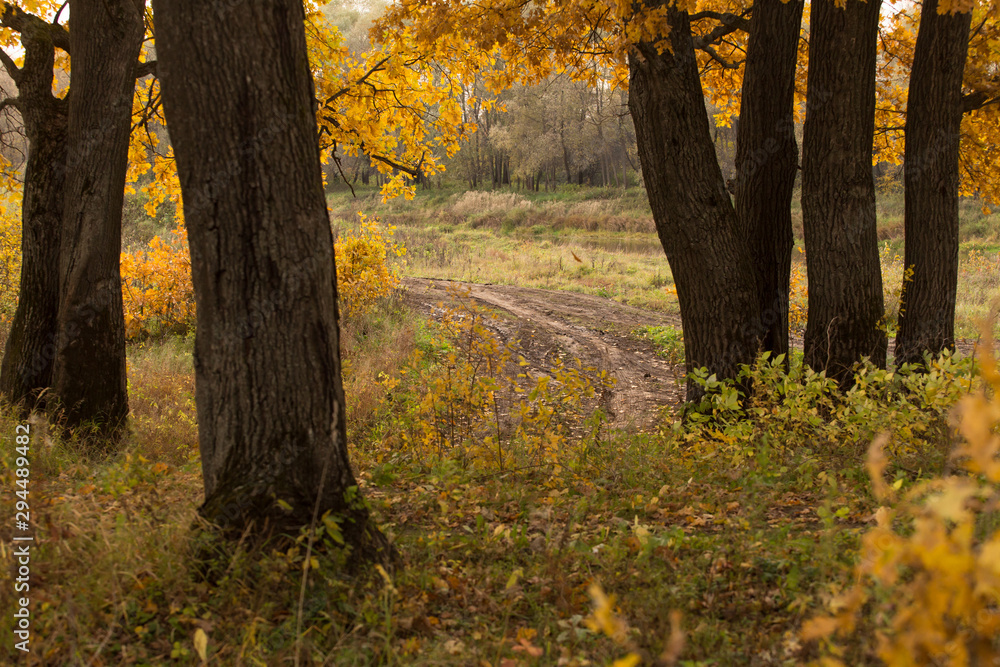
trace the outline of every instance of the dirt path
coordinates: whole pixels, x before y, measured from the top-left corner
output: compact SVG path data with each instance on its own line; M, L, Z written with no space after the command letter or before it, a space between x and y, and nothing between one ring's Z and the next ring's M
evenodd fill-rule
M653 423L659 408L680 403L685 389L677 380L683 376L683 365L673 365L658 357L652 345L628 336L630 331L645 325L681 325L678 317L635 308L601 297L570 292L491 284L486 285L454 281L408 278L404 280L408 301L420 311L433 314L439 303L453 303L455 293L466 290L474 301L510 316L498 318L493 327L504 341L520 340L520 350L534 370L545 371L558 356L581 359L583 365L606 371L617 380L614 390L603 401L615 427L642 427Z
M585 366L606 371L618 380L614 391L602 399L614 427L646 427L655 422L658 411L665 406L679 405L684 397L684 387L680 380L684 374L683 364L671 364L658 356L650 343L629 337L629 333L639 327L649 325L671 325L680 329L680 317L624 305L607 298L578 293L514 286L416 278L405 278L404 282L408 301L419 310L433 317L440 303L452 303L464 290L474 300L502 315L491 327L505 341L520 340L520 352L529 362L531 370L545 372L557 357L579 358ZM961 339L955 346L964 354L972 354L977 342ZM802 349L802 337L792 337L793 348ZM894 349L894 339L889 340L889 354Z

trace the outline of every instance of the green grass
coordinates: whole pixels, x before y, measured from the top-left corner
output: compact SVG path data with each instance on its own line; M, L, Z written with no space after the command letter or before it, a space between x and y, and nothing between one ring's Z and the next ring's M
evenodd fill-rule
M652 342L657 351L658 355L672 363L678 364L684 362L684 347L682 331L672 326L645 326L634 331L633 336Z

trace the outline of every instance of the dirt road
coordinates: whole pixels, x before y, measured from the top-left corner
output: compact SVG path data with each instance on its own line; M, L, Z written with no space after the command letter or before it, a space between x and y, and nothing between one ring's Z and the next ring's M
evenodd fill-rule
M679 317L623 305L610 299L584 294L505 285L468 283L455 281L408 278L404 280L408 301L420 311L433 315L439 304L455 302L457 293L464 292L475 301L502 315L491 327L504 342L519 340L520 352L528 361L533 371L545 372L557 356L580 359L584 365L606 371L617 380L615 390L603 400L613 426L621 428L648 426L656 421L658 411L665 406L679 405L684 397L683 364L671 364L658 356L650 343L628 336L631 331L644 325L672 325L680 330L681 322ZM955 344L962 354L974 354L977 341L961 340ZM802 338L793 336L792 346L802 349ZM889 340L889 354L894 350L894 339Z
M490 284L485 285L453 281L406 278L404 282L408 301L420 311L433 314L440 303L454 303L457 293L466 292L474 301L502 314L491 327L505 341L518 340L521 353L534 370L544 371L558 355L581 359L583 365L606 371L617 380L614 390L603 399L614 427L642 427L653 423L660 408L681 403L685 388L677 382L683 375L683 365L673 365L658 357L651 344L628 336L629 332L644 325L672 325L680 328L680 318L627 306L606 298L570 292Z

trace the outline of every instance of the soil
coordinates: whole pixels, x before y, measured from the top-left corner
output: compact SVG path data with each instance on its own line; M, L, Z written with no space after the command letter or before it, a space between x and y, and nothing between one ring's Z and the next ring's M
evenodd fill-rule
M680 329L681 323L679 316L636 308L594 295L506 285L472 283L439 279L405 278L406 300L416 309L432 317L441 314L440 304L453 305L464 299L472 299L499 315L489 326L503 342L518 341L519 352L528 362L530 371L545 373L557 357L579 358L584 366L606 371L617 380L614 389L603 396L601 402L612 426L619 428L644 428L654 425L661 409L680 405L684 398L684 364L672 364L659 357L651 343L629 336L638 327L670 325ZM965 354L974 353L975 341L963 340L956 343L956 349ZM792 337L792 347L802 349L802 337ZM889 339L889 354L893 349L895 340Z
M452 305L464 298L470 298L500 315L489 326L504 342L518 341L519 353L525 357L532 371L545 372L557 357L579 358L584 366L606 371L617 380L614 389L603 396L601 401L611 424L617 428L652 426L661 408L680 404L684 397L684 364L671 364L659 357L651 343L630 337L630 332L645 325L680 327L680 317L624 305L607 298L571 292L492 284L478 284L454 281L408 278L404 280L407 301L418 310L432 316L439 314L441 304Z

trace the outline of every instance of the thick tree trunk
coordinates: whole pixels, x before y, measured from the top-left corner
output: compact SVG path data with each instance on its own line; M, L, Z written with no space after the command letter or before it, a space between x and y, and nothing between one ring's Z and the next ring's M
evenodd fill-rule
M925 352L935 355L946 349L954 349L954 325L959 250L958 165L962 108L962 83L972 14L937 14L937 0L924 0L910 79L905 132L905 267L912 267L911 281L904 280L895 353L896 364L921 362Z
M853 366L867 356L878 367L885 367L887 340L882 324L884 307L876 231L875 189L872 173L872 153L874 126L876 45L880 0L847 0L846 9L837 8L832 0L817 0L812 4L806 121L804 126L802 203L809 285L808 320L805 336L805 360L815 371L823 370L842 383L851 383Z
M776 355L788 353L788 313L790 269L793 240L791 205L794 184L798 169L798 152L794 129L794 92L798 44L803 6L802 1L755 0L751 21L737 135L736 168L736 210L754 265L763 332L762 348Z
M630 89L629 108L634 122L641 165L657 231L672 270L681 304L687 372L703 366L720 378L735 378L741 364L753 362L760 343L760 321L753 269L715 155L691 37L688 14L671 8L669 12L671 50L660 54L649 44L639 44L630 57ZM699 397L699 386L689 380L687 390L689 401Z
M121 218L136 64L144 31L143 0L72 0L69 38L74 61L68 124L68 169L65 187L63 235L61 239L59 327L56 358L53 373L53 390L63 410L64 425L71 430L84 424L102 438L117 435L128 414L124 323L120 274Z
M22 31L21 39L25 52L25 60L18 82L18 107L22 115L29 144L22 205L22 263L18 302L0 369L0 394L13 403L22 403L28 408L42 406L37 402L42 391L50 386L56 349L59 282L59 259L66 167L67 102L52 95L54 48L49 34L43 30Z
M297 530L311 522L314 510L333 512L356 556L384 559L388 545L369 517L348 459L340 356L333 242L321 181L311 81L305 42L303 5L296 0L263 0L241 4L238 10L206 13L200 5L182 0L156 0L158 58L165 108L176 152L189 238L198 319L195 349L196 395L205 496L201 514L233 535L253 523L258 535Z

